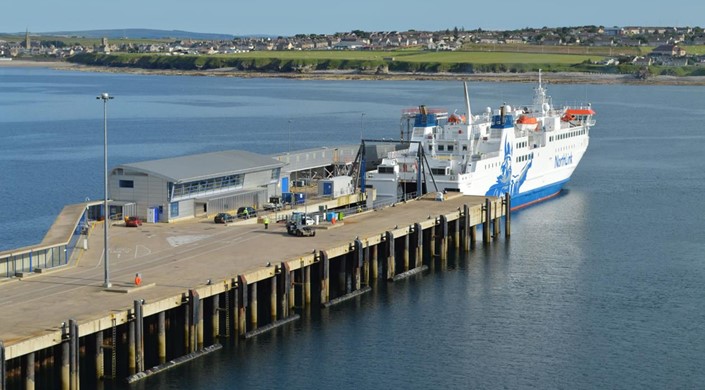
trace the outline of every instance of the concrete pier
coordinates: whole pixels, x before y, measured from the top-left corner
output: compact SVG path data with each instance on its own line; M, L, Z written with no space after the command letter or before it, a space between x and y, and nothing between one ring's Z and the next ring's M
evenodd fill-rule
M299 313L318 305L325 307L362 296L383 280L394 281L423 273L434 264L436 254L442 263L447 260L449 247L471 249L475 246L477 226L483 225L483 243L499 237L496 226L509 208L509 200L448 194L444 201L423 199L346 217L343 224L317 226L315 237L295 237L287 235L284 226L274 224L266 230L253 219L229 226L215 225L211 221L199 220L171 225L151 224L135 229L114 227L111 231L112 273L113 289L102 288L100 237L90 236L88 248L72 266L31 277L32 284L19 279L0 284L0 302L5 317L19 319L11 325L0 321L0 359L5 362L0 369L0 390L5 390L8 377L15 387L19 379L28 389L40 382L37 373L51 370L34 370L38 358L46 354L53 357L60 366L54 387L63 389L94 388L96 383L79 384L81 365L96 372L85 376L97 381L130 379L136 380L173 360L196 356L219 343L219 338L239 339L267 332L299 318ZM135 286L132 279L136 272L143 274L143 286ZM11 379L7 367L24 367ZM40 312L43 316L27 316L27 307ZM505 219L505 237L511 231ZM87 366L79 359L92 359Z

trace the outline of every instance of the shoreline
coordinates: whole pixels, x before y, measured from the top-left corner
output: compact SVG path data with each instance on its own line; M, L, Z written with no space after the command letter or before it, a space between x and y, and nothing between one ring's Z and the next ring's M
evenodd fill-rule
M89 72L108 73L124 73L146 75L221 77L256 78L283 78L303 80L454 80L488 82L504 82L527 83L536 81L536 75L532 73L432 73L416 72L412 73L392 72L381 74L354 70L346 71L316 71L304 73L285 73L240 71L232 68L225 68L209 70L156 70L137 68L89 66L60 61L39 61L14 60L10 61L0 61L0 67L16 67L21 68L30 67ZM604 74L577 72L544 72L541 77L546 82L556 84L616 84L639 85L679 85L698 86L705 85L705 76L653 76L645 80L640 80L629 74Z

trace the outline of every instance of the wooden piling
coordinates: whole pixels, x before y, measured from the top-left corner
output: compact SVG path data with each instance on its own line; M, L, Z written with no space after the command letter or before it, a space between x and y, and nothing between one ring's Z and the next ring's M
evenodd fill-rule
M351 285L348 281L347 265L348 263L347 259L348 255L339 257L338 262L339 266L338 273L338 295L344 295L349 293L351 289Z
M369 245L368 245L363 248L363 279L362 283L365 287L370 285L370 249Z
M280 318L284 319L289 317L290 302L289 297L291 290L291 273L289 264L286 262L282 262L279 269L278 288L278 293L280 305L278 309Z
M160 365L166 363L166 336L165 317L165 313L166 312L162 311L158 313L158 335L157 339L158 349L158 357Z
M403 272L407 272L409 270L410 264L410 252L409 248L410 240L410 235L407 231L407 233L404 237L403 256Z
M361 273L364 262L363 246L362 242L357 238L354 243L353 264L353 289L356 291L361 289L362 280L361 279Z
M471 250L470 237L470 228L471 230L470 221L469 206L466 204L464 204L462 214L463 212L462 223L462 234L463 240L462 238L464 249L466 252Z
M258 281L250 284L247 288L249 288L249 295L250 301L249 305L250 317L250 330L256 330L258 326Z
M492 234L493 239L498 239L498 238L500 234L500 219L501 219L500 215L501 209L500 211L499 207L494 207L493 210L493 220L492 224L493 232L493 236Z
M248 287L247 282L244 275L238 275L238 285L237 289L238 293L235 295L238 302L236 303L237 309L237 325L238 323L237 331L239 336L244 337L247 331L246 320L247 316L246 315L249 302L248 291Z
M35 390L35 352L31 352L25 355L25 370L24 381L26 390ZM4 364L4 360L2 363Z
M290 312L294 309L296 304L295 279L296 271L289 271L289 275L288 295L287 293L288 299L288 312ZM304 270L302 269L299 271L303 274ZM304 268L309 268L308 266ZM301 278L303 281L303 276Z
M184 315L183 321L184 327L184 349L185 353L191 353L191 341L193 332L191 326L191 316L192 318L191 310L191 306L189 302L185 302L183 305Z
M0 341L0 390L6 390L7 388L6 384L7 382L7 372L5 358L5 349L3 341Z
M330 265L327 253L324 251L320 251L319 255L321 264L321 303L322 305L330 301L330 286L329 282Z
M189 338L187 351L190 353L196 352L199 347L199 338L202 345L202 322L203 314L199 295L197 291L193 289L189 289L189 295L188 304L190 316L189 321Z
M505 225L505 238L509 238L511 234L511 196L509 193L505 193L504 202Z
M79 390L79 338L78 325L75 319L69 319L69 354L70 386L71 390Z
M483 208L484 215L483 222L483 243L488 244L490 241L490 235L491 213L491 202L489 198L485 198L485 204Z
M460 248L460 223L461 219L459 216L454 222L453 235L453 240L455 250Z
M197 294L198 298L196 309L196 320L195 324L196 336L196 350L199 351L203 350L204 344L204 305L199 296Z
M142 300L134 300L134 305L135 339L135 364L137 372L141 372L144 371L144 334L143 330L144 322L142 308Z
M212 296L211 328L212 326L212 339L211 344L216 344L220 335L219 326L220 328L220 314L221 310L220 305L220 294L216 294Z
M100 381L104 376L104 347L103 349L104 340L103 331L97 331L94 338L95 342L95 355L96 381Z
M378 250L378 245L373 245L370 249L370 260L371 276L373 280L378 280L379 278L379 273Z
M70 365L69 361L70 357L68 333L68 328L65 326L62 327L63 340L61 344L61 386L62 390L71 390L70 369Z
M136 356L135 333L135 324L134 319L133 321L129 321L128 326L128 374L133 375L137 372L136 367Z
M386 276L387 280L393 280L395 274L395 238L392 231L388 231L384 234L386 235L387 255L387 274Z
M437 252L436 243L436 225L434 224L430 229L430 245L429 245L431 257L435 258Z
M278 276L275 272L275 275L270 278L270 323L273 323L277 321L278 313L277 283Z
M303 287L304 297L303 301L305 302L303 306L308 307L311 303L312 298L311 277L311 266L305 266L302 271L303 273L303 280L304 285Z
M440 241L439 246L440 246L439 250L440 252L441 264L444 265L447 260L448 252L448 218L444 215L440 215L439 218Z
M420 268L423 264L423 229L420 223L415 223L413 226L415 240L414 257L415 263L414 268Z

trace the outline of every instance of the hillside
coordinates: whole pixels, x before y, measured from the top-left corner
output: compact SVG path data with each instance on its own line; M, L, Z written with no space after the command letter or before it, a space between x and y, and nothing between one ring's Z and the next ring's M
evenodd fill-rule
M75 31L34 32L30 32L31 35L37 35L45 37L73 37L92 38L97 39L105 37L112 39L179 39L202 40L231 40L237 37L229 34L203 33L177 30L135 29L115 29L97 30ZM24 35L24 32L11 35Z

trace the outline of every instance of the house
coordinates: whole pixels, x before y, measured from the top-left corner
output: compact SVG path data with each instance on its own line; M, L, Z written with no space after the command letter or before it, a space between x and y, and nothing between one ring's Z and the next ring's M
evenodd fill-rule
M356 41L344 40L339 41L341 42L336 43L333 47L334 50L360 50L365 48L368 46L365 42L354 40Z
M652 56L661 56L678 57L682 57L686 55L686 51L678 46L674 44L665 44L659 46L652 50L650 54Z

